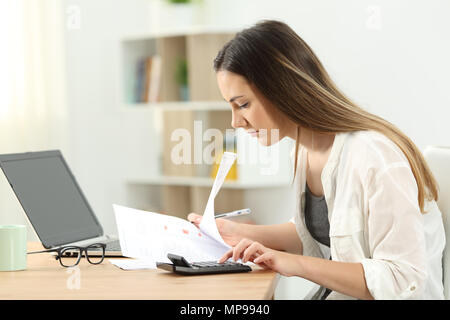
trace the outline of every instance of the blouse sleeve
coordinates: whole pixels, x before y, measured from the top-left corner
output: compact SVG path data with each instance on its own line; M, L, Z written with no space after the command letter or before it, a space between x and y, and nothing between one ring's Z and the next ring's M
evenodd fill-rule
M418 192L416 182L409 165L404 162L396 162L367 177L366 182L367 197L369 212L367 224L369 249L371 258L362 261L367 286L372 296L376 299L412 299L419 298L424 288L427 276L426 267L426 258L425 237L421 212L417 202Z

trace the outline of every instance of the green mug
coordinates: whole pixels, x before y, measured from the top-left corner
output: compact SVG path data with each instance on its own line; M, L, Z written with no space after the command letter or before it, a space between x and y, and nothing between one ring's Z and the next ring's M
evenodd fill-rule
M0 271L14 271L25 270L27 266L27 244L26 225L0 225Z

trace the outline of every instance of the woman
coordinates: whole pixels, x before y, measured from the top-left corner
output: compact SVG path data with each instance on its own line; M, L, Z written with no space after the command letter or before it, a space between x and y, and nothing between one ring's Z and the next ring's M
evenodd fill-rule
M286 24L276 21L263 21L239 33L223 47L213 62L222 96L232 105L232 127L245 129L258 137L260 143L268 145L276 143L271 133L277 129L279 138L290 137L296 141L294 173L297 199L297 211L291 222L275 225L248 225L217 218L218 229L225 241L233 247L219 261L224 261L230 258L250 261L286 276L298 276L322 285L315 298L404 299L443 299L442 268L442 253L446 242L441 215L435 201L438 193L437 185L421 153L411 140L390 123L360 108L340 92L308 45ZM198 225L202 217L192 212L187 218Z

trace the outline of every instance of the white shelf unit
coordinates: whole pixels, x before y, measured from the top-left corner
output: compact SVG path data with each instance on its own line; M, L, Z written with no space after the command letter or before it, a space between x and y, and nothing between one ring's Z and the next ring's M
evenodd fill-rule
M196 25L185 28L183 27L167 28L163 30L157 30L153 32L147 32L128 35L122 38L122 41L139 41L152 39L174 37L179 37L202 35L209 35L226 34L233 35L240 31L240 29L232 28L227 28L209 25L210 26L199 25Z
M161 139L161 150L155 150L160 164L155 177L141 176L128 177L125 181L130 206L156 212L163 212L184 218L188 212L203 212L213 181L211 177L211 165L202 163L174 165L170 157L172 149L180 141L173 141L171 137L174 130L182 128L193 134L198 134L196 123L202 122L201 135L208 129L217 129L225 135L226 130L231 129L231 109L228 103L224 101L219 91L212 63L217 53L224 44L235 35L231 30L192 28L188 30L169 30L147 34L129 36L123 39L120 46L122 66L121 81L122 92L120 112L132 113L137 117L144 115L153 118L153 123L149 123L149 130L154 130ZM267 198L274 197L274 202L281 196L276 192L283 192L290 188L291 168L289 159L290 147L289 143L280 143L276 152L277 167L273 175L263 175L260 171L271 164L266 159L274 157L267 154L267 148L259 146L257 141L244 132L239 132L236 136L236 148L238 155L236 181L226 181L216 200L216 212L229 211L245 207L262 208L259 194ZM134 102L132 97L135 84L137 62L141 59L156 54L161 56L161 70L160 100L155 103ZM186 58L188 67L189 101L182 101L178 93L178 87L174 77L176 61L180 58ZM262 155L261 158L239 161L245 155ZM203 149L212 142L202 139L199 149ZM192 153L199 147L191 143Z
M148 103L129 103L124 105L121 110L125 112L132 111L144 111L150 109L156 109L159 111L223 111L227 111L231 109L228 103L224 101L184 101L180 102L174 101L172 102Z
M233 37L234 33L228 31L212 30L204 30L200 28L193 28L183 31L178 30L132 36L123 38L120 46L122 66L121 74L122 102L126 107L137 105L142 106L136 96L136 85L139 61L147 57L157 55L161 57L160 87L159 103L188 102L182 100L179 93L179 85L176 80L177 64L180 60L186 60L188 73L189 102L211 102L215 103L222 100L221 96L216 83L215 74L213 70L213 59L224 43Z
M212 187L214 179L206 177L194 177L172 176L161 176L157 177L142 178L144 177L128 178L126 183L140 185L158 185L162 186L166 185L181 186L204 187ZM260 183L259 181L249 182L236 181L230 180L226 180L222 186L223 189L257 189L268 188L287 187L289 186L289 182L285 180L271 180L264 183Z
M134 207L152 212L165 213L184 218L191 212L203 214L212 187L212 179L176 177L169 178L131 179L126 180L127 190L127 202ZM292 190L290 182L275 182L263 184L246 184L237 182L225 181L215 200L215 213L222 213L244 208L251 208L253 215L233 218L238 221L250 223L265 224L277 223L281 204L290 202L292 198Z

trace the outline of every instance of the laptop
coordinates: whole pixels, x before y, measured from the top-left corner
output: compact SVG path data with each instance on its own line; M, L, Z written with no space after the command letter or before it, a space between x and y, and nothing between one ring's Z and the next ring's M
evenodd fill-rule
M112 235L105 235L102 226L96 216L84 195L62 154L59 150L45 151L0 155L0 166L13 190L37 236L46 249L51 249L63 246L78 246L85 247L94 243L106 243L105 256L122 256L118 238Z

